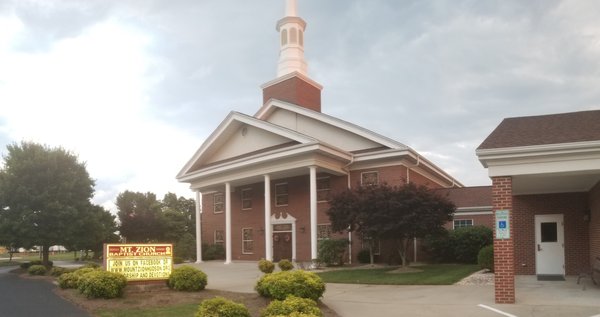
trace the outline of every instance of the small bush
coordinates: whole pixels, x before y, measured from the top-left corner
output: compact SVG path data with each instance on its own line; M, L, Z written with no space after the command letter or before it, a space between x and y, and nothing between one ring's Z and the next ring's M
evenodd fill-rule
M459 262L464 263L477 263L477 257L480 250L485 246L489 245L493 242L492 235L492 231L490 228L483 226L474 226L470 227L460 228L451 232L451 239L453 242L455 259Z
M362 249L357 255L357 259L359 263L364 264L369 264L370 262L370 251L367 249Z
M322 312L320 310L317 306L316 302L310 299L300 298L292 295L283 300L284 301L276 300L272 301L261 313L261 317L284 316L292 316L292 314L302 314L302 316L315 316L319 317L322 316Z
M478 258L478 263L482 269L487 269L491 271L492 272L494 272L494 254L493 245L489 245L484 247L479 251Z
M180 257L173 257L173 263L176 264L182 264L184 261L184 259Z
M28 269L28 273L31 275L45 275L47 272L47 270L45 266L41 265L31 265Z
M83 268L91 268L95 269L100 268L100 264L99 264L95 262L94 262L89 261L84 264Z
M75 270L67 268L61 267L53 267L51 271L51 275L55 277L58 277L66 273L70 273L74 271Z
M275 265L270 261L265 259L261 259L258 264L259 270L264 273L267 274L269 274L273 272L275 268Z
M285 259L278 261L278 267L279 267L281 271L288 271L293 269L294 267L293 263L290 261L286 259Z
M107 299L121 297L127 282L126 278L122 274L99 270L95 270L81 276L78 282L78 287L79 292L89 298L103 298Z
M33 261L21 263L19 267L26 270L30 267L34 265L43 265L41 260L33 260ZM48 265L45 267L50 268L53 266L53 262L52 261L48 261Z
M170 275L167 281L167 285L171 288L180 291L198 291L202 290L206 287L207 283L207 275L202 271L197 269L190 266L181 266L181 267L174 269Z
M285 271L269 274L267 274L260 278L255 287L256 291L262 296L280 300L284 300L287 296L292 295L303 298L308 298L316 301L322 296L325 290L325 284L319 276L311 272L307 272L302 270L297 270L293 271Z
M207 245L209 244L203 244L202 247L202 254L203 260L209 260L224 259L225 257L225 250L223 246L219 244Z
M344 262L343 257L344 254L348 245L348 240L344 239L327 239L319 241L318 252L318 256L317 260L319 263L323 263L328 266L337 265L343 265Z
M87 268L83 267L83 268L78 269L73 272L61 274L58 278L58 283L61 288L66 289L74 289L78 288L80 278L84 275L88 273L96 271L98 269L91 268Z
M216 297L212 299L205 300L200 304L199 309L195 316L198 317L249 317L251 316L247 308L242 304L231 301L222 297Z

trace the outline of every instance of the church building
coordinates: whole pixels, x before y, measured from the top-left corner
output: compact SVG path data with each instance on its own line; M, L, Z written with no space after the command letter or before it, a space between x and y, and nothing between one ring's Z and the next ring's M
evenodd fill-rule
M464 185L410 147L365 128L323 113L321 102L322 86L309 77L304 54L306 22L297 15L296 0L287 0L284 17L277 22L276 29L279 34L280 52L276 78L262 85L263 95L262 105L253 116L233 111L224 119L190 159L177 176L178 181L190 184L190 188L196 192L199 204L197 210L197 245L199 257L202 243L224 245L227 263L236 260L258 260L262 258L273 260L288 259L299 262L309 262L317 257L318 241L332 236L330 223L327 213L329 194L360 185L386 183L394 186L410 182L432 188L458 188ZM342 237L349 239L349 260L355 259L363 244L360 236L345 233ZM385 250L381 247L380 259L386 260Z

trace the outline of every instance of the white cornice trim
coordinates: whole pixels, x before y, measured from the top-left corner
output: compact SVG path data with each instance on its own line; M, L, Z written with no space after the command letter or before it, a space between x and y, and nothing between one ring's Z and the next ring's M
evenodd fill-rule
M256 118L266 121L269 115L277 108L284 109L313 119L353 133L392 149L409 149L406 145L384 136L346 121L318 112L283 101L275 99L268 100L255 115Z
M205 141L177 175L177 179L179 179L189 172L189 170L202 156L219 138L227 129L235 121L259 128L303 144L317 142L317 140L313 138L289 129L275 125L269 122L265 121L237 112L232 111L228 115Z
M318 89L321 90L323 89L323 86L307 76L297 71L296 71L283 75L265 83L260 86L261 90L292 78L297 77L308 83Z

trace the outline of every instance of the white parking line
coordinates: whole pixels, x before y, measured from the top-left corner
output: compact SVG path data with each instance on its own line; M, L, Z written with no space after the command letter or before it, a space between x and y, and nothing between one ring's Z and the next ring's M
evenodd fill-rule
M517 317L517 316L507 313L491 307L481 304L477 305L482 308L484 308L492 311L505 316L510 317ZM594 317L596 316L591 316Z

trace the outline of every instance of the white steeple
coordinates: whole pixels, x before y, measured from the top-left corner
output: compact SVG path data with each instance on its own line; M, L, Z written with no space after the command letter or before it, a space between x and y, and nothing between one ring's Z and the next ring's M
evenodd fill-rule
M307 65L304 56L304 34L306 27L306 22L301 18L297 16L297 0L286 0L285 17L279 20L276 28L280 35L280 50L277 76L280 77L293 72L298 72L303 75L307 75Z

